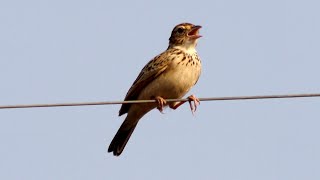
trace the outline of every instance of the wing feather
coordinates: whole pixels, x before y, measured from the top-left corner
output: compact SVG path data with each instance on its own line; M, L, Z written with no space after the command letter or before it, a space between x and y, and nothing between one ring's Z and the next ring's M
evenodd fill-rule
M163 53L157 56L146 64L136 79L127 93L125 99L124 98L125 101L130 100L137 100L138 97L142 90L146 87L167 69L168 65L166 57L166 52ZM122 105L119 112L119 116L120 116L128 112L130 107L131 107L131 104L122 104Z

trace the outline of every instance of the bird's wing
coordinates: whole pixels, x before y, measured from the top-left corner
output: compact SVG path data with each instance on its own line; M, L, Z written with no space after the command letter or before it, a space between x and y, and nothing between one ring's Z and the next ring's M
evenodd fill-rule
M127 94L124 100L136 100L138 97L141 91L153 81L161 74L166 70L168 66L167 60L166 52L163 53L157 56L146 64L132 85ZM119 112L119 116L123 115L123 114L127 113L131 105L132 104L122 104L122 105Z

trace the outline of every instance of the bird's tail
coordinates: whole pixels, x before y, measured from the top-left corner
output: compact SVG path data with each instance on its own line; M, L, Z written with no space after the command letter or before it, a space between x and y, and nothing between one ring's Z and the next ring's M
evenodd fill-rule
M113 139L109 146L108 151L109 152L114 152L112 153L116 156L118 156L121 154L125 147L138 122L139 121L129 123L128 116L127 116L126 120L123 122Z

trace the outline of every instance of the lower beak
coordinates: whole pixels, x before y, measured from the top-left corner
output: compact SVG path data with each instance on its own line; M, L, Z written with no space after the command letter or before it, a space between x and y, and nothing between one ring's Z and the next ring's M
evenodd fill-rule
M192 29L188 34L189 37L193 39L197 39L203 36L199 35L199 29L203 27L199 25L195 25L197 26L192 27Z

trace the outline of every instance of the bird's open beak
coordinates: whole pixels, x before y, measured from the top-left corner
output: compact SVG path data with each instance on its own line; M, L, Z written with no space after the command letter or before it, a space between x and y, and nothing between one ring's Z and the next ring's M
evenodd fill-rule
M189 37L193 39L197 39L201 37L202 37L199 33L199 29L202 27L198 25L195 26L193 26L191 30L188 34L188 38Z

